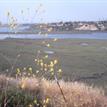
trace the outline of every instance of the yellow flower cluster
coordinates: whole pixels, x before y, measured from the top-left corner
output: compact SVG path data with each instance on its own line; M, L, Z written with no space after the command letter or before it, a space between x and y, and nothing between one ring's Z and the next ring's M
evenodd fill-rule
M10 13L11 12L7 12L7 16L9 20L8 24L10 29L13 30L14 30L18 27L17 20L17 19L13 17Z
M39 106L39 102L38 104L37 99L36 99L32 102L35 102L33 103L37 105L35 106Z
M41 72L42 71L46 71L44 72L48 71L52 76L55 74L56 71L59 75L60 74L62 73L62 69L59 69L57 68L58 60L56 59L48 61L49 60L48 57L50 56L46 55L44 55L46 56L42 58L44 59L35 59L36 65L39 66ZM39 73L39 70L37 70L36 73Z
M56 57L54 58L52 57L51 59L51 55L45 53L45 54L44 56L42 52L43 51L38 50L37 55L37 59L36 57L35 62L38 68L37 68L35 72L37 73L35 74L39 74L41 70L42 71L44 72L42 73L47 73L47 72L53 76L55 76L57 72L59 74L63 73L62 72L62 69L58 68L58 65L59 61ZM22 68L22 72L20 68L16 68L16 75L19 76L19 75L22 76L29 76L27 77L31 76L35 77L37 75L33 74L33 69L30 65L29 67L26 67ZM10 28L10 29L14 30L18 27L17 20L17 19L12 16L10 12L7 12L7 16L9 20L7 21L9 21L8 24ZM52 27L48 28L47 25L41 25L38 27L42 28L40 29L45 28L47 32L46 32L43 34L42 29L38 34L40 35L45 35L43 36L47 37L49 33L53 31L53 28ZM48 42L48 40L43 40L42 43L45 47L46 48L52 49L51 48L53 47L51 46L55 46L52 43L57 41L59 39L55 38L49 41L53 41L52 42ZM27 78L24 79L23 78L20 85L21 89L25 89L26 87L26 80ZM49 105L50 99L48 97L47 98L43 100L43 107L47 107L48 103ZM28 105L29 107L33 107L33 104L36 104L38 107L39 105L37 101L37 99L34 99L33 103ZM43 6L41 3L40 5L36 11L38 13L39 11ZM24 12L25 11L21 10L21 14L24 14ZM18 58L22 55L18 54L20 55L17 55L17 59ZM41 52L42 54L43 56L41 56ZM63 23L62 24L63 26Z
M48 97L47 98L43 100L43 107L47 107L48 103L49 105L50 99Z

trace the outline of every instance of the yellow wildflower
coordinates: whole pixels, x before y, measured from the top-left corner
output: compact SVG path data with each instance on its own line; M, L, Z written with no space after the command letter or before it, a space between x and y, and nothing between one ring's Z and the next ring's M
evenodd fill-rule
M43 62L40 63L41 67L43 67Z
M29 71L32 71L32 69L33 68L29 67Z
M48 58L48 55L45 55L45 58Z
M54 64L51 60L50 65L51 68L52 66L53 68Z
M37 104L37 100L35 98L34 103L35 104Z
M19 68L17 68L17 74L21 74L19 73L21 72Z
M37 62L37 59L35 59L35 62Z
M60 69L59 68L58 73L62 73L62 69Z
M48 98L46 98L45 103L48 104L50 99Z
M26 67L24 67L23 70L26 70Z
M50 44L45 45L48 47L50 47Z
M36 70L36 73L39 73L39 70Z
M54 72L52 72L51 75L54 75Z
M58 62L57 58L55 61L54 59L54 64L57 64Z
M52 68L51 67L50 72L53 72L55 70Z
M24 81L21 85L21 88L24 89L25 88L25 84Z

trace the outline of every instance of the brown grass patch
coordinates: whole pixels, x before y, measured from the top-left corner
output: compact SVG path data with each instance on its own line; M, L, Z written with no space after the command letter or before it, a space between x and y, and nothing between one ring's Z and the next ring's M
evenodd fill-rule
M94 88L83 83L73 82L69 82L59 81L65 97L67 102L65 104L65 102L60 91L58 86L55 81L49 81L45 79L40 79L34 78L28 77L30 78L25 77L19 78L18 79L12 78L7 77L3 75L0 75L0 90L5 89L6 87L6 83L8 83L8 88L14 87L20 89L30 92L31 92L35 95L38 94L41 100L46 99L44 98L49 98L49 103L47 107L107 107L107 98L104 94L104 91L102 89Z

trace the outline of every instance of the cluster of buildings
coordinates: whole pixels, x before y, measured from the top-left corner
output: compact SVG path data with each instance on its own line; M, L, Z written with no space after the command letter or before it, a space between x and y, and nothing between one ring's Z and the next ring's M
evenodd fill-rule
M53 28L54 31L64 31L62 30L67 31L107 31L107 21L97 21L95 22L63 22L65 23L61 22L57 23L52 23L48 24L48 26Z
M15 33L13 32L22 33L40 33L42 30L42 32L46 32L49 31L51 33L69 33L83 31L107 31L107 21L93 21L87 22L89 21L85 22L87 21L81 21L77 22L63 22L49 23L33 24L19 24L16 28L16 29L11 30L8 25L1 25L0 29L0 33Z

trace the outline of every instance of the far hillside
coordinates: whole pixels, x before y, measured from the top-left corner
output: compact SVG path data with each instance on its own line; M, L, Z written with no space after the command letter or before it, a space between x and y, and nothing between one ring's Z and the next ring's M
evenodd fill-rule
M20 24L14 23L13 29L11 29L9 25L5 24L6 25L1 24L0 27L0 33L3 34L1 33L5 34L12 33L27 34L38 34L45 33L49 32L47 33L58 34L74 33L83 33L100 31L101 32L106 32L107 30L107 21L88 21L90 22L83 21L80 21L76 22L63 22L47 23L48 24L44 23L36 24L37 23L31 24Z

